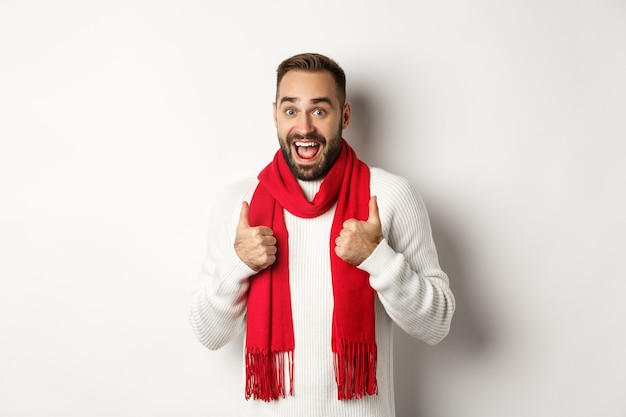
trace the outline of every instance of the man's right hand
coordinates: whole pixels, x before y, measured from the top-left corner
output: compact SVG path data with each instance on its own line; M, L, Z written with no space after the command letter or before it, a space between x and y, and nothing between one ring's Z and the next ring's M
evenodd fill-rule
M249 212L250 208L248 203L243 201L239 221L237 227L234 245L235 250L238 256L248 267L257 272L270 266L275 262L277 250L276 245L276 239L271 228L263 226L250 227L249 222Z

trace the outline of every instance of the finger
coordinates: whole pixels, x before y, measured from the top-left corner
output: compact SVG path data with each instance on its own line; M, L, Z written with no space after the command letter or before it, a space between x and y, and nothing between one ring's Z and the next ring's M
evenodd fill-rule
M264 245L269 247L272 246L276 246L277 241L275 237L271 234L271 229L267 229L269 230L269 234L267 234L263 235L263 243Z
M250 227L249 222L249 213L250 209L249 204L245 201L243 201L242 204L239 220L238 224L238 228L245 228Z
M273 232L271 228L264 226L257 226L256 229L258 234L261 236L273 237ZM275 238L274 241L276 240Z
M369 212L368 223L380 224L379 208L378 207L377 202L377 198L376 196L372 196L369 201Z

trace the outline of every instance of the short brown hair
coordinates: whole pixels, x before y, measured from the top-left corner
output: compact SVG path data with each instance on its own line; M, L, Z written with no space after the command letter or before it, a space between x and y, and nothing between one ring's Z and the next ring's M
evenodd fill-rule
M280 82L286 73L293 70L297 71L316 72L328 71L333 77L336 83L337 91L340 103L343 107L346 99L346 78L345 73L341 67L332 59L326 56L316 53L302 53L286 59L278 66L277 71L276 94L277 96Z

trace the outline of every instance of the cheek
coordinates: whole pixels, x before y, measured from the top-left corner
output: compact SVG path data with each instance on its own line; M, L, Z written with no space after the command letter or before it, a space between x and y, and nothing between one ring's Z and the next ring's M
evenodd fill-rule
M275 118L274 121L275 128L280 132L285 130L285 128L286 124L284 120L280 120L279 118Z
M276 126L278 133L284 136L285 136L291 131L292 127L287 123L282 122L278 121Z
M289 136L292 132L292 127L287 124L283 122L282 124L279 119L276 125L276 130L278 138L282 141L286 141Z
M338 126L340 129L343 125L342 121L335 118L325 120L317 125L319 131L322 132L326 136L332 136L336 134Z

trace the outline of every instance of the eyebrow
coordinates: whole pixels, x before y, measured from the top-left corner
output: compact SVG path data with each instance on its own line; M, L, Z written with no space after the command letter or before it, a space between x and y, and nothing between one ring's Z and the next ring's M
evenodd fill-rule
M332 102L330 98L328 97L321 97L317 98L314 98L309 101L313 104L326 103L332 108L334 107ZM282 97L280 101L280 105L286 102L293 103L300 101L300 99L299 98L286 96L287 97Z

